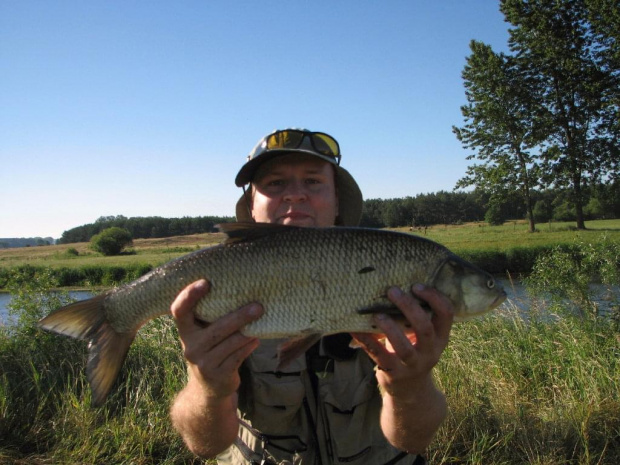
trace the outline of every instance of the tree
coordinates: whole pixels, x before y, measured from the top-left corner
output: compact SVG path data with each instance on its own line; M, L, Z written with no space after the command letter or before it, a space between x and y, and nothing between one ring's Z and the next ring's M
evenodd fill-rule
M94 250L106 256L118 255L126 247L132 244L132 238L130 233L128 230L117 227L113 227L104 230L100 233L92 237L90 243L90 247Z
M553 210L550 204L546 200L542 199L537 201L534 206L533 210L534 220L539 223L548 221L552 218Z
M489 206L488 210L485 214L485 221L493 226L500 226L505 222L505 218L502 211L501 204L498 202L492 202Z
M530 91L528 76L521 71L522 66L517 58L495 53L490 46L473 40L470 44L471 53L463 72L464 83L468 104L460 108L466 123L463 127L453 127L453 132L465 148L477 151L468 156L468 160L475 159L483 163L468 166L467 175L457 182L456 188L474 185L490 194L493 202L498 201L511 192L519 192L525 205L530 224L529 229L532 233L535 229L533 210L532 190L538 182L538 167L535 155L530 150L543 142L539 115L533 110L537 96Z
M524 74L528 77L528 88L537 96L535 113L544 117L540 127L545 133L546 144L541 153L546 180L557 187L568 187L572 193L570 200L574 206L578 229L585 229L583 208L586 202L585 188L589 182L605 176L617 176L620 138L620 127L618 123L619 91L617 39L619 17L617 0L502 0L500 8L506 18L514 27L510 31L509 45Z

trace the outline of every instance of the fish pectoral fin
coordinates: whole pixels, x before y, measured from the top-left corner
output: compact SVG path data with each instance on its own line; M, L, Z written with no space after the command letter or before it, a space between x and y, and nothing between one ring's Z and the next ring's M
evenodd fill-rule
M87 376L92 392L92 398L91 405L95 407L102 405L110 391L119 373L137 331L122 333L115 331L106 318L106 314L103 305L106 294L102 294L91 299L76 302L67 306L60 308L41 320L38 325L44 329L74 338L89 340L89 357L87 365Z
M393 304L389 304L378 304L356 310L357 313L361 315L370 315L374 314L381 313L394 316L402 316L401 310Z
M216 225L219 230L227 235L227 238L224 242L224 244L231 244L235 243L248 242L286 230L301 229L300 227L268 223L238 222L233 222L229 223L223 223Z
M294 360L305 353L311 347L322 338L322 333L311 333L311 334L290 339L281 344L278 348L278 361L277 370L280 370L288 365Z
M399 308L392 304L377 304L372 306L356 310L358 314L363 315L370 315L378 313L381 313L389 315L395 318L400 318L404 317L404 316ZM421 301L420 300L419 304L422 309L428 312L433 312L427 302Z

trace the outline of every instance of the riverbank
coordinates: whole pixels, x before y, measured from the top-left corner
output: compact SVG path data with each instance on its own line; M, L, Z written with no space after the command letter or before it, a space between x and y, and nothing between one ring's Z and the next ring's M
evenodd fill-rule
M453 325L450 343L434 373L437 385L446 393L450 414L426 454L431 464L493 464L532 463L541 465L570 464L620 464L620 324L617 318L600 318L597 304L587 296L588 284L597 276L616 284L620 257L619 238L602 240L610 231L600 231L599 242L592 236L573 235L572 241L579 239L579 248L568 254L562 248L537 266L534 275L554 297L569 299L579 310L575 312L559 300L546 310L535 301L529 302L527 319L514 300L505 308L484 317ZM86 343L37 330L35 321L66 302L62 294L46 292L56 285L51 267L44 267L45 272L36 273L13 288L21 310L19 322L12 328L0 327L0 463L80 463L203 464L188 451L170 425L168 410L171 401L186 381L186 367L174 324L169 317L157 318L139 331L108 400L101 408L90 408L90 390L84 373L87 362Z
M507 308L502 312L454 325L450 342L435 372L437 385L446 393L450 414L426 454L432 464L534 463L539 464L620 464L620 335L610 320L579 318L569 313L557 319L542 319L535 307L527 321L520 317L518 309ZM101 408L90 408L90 390L85 377L86 343L38 331L26 319L8 339L0 329L0 463L87 463L196 464L203 463L188 452L170 425L168 408L175 394L183 387L186 376L185 364L174 325L170 318L162 317L148 324L139 332L110 396ZM32 322L58 302L28 300L25 294L22 304Z
M34 247L18 249L0 249L0 290L5 289L10 275L17 271L30 279L40 272L51 272L55 278L58 286L67 287L113 286L136 279L156 267L182 255L221 243L225 236L219 232L189 236L180 236L162 239L143 239L134 241L134 248L128 254L112 257L104 257L89 250L88 243ZM620 219L587 222L588 230L576 232L570 223L556 223L541 225L538 233L528 233L526 222L516 221L507 223L502 226L489 226L484 223L471 223L460 225L446 225L434 226L422 231L411 231L407 228L398 228L399 232L414 233L444 245L459 255L491 273L502 276L509 273L513 276L529 273L537 257L559 246L569 248L578 241L595 243L604 239L620 242Z

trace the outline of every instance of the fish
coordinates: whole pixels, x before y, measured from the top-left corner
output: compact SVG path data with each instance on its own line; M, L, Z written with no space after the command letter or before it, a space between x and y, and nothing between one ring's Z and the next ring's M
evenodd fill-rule
M217 226L227 237L223 243L194 252L168 262L136 280L88 299L70 304L54 311L39 321L38 326L45 330L89 341L89 354L86 371L92 394L91 405L101 406L111 390L137 332L147 321L169 313L171 304L182 289L194 281L205 278L210 284L210 291L194 308L195 318L207 324L246 304L258 301L264 308L263 316L242 329L242 334L263 339L285 338L289 342L280 354L282 366L324 335L346 332L380 332L373 322L372 315L380 312L398 316L400 312L387 297L387 289L396 285L407 292L415 282L434 287L444 294L453 304L456 322L491 311L505 300L507 294L493 276L459 257L440 244L412 234L376 229L352 227L309 228L262 223L226 223Z

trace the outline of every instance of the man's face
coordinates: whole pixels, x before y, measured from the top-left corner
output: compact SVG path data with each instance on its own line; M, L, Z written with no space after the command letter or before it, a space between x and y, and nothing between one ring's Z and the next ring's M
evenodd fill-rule
M263 164L257 172L252 183L253 189L252 216L256 222L275 223L288 225L322 227L333 226L338 212L338 204L335 185L333 166L329 163L312 156L308 156L297 154L291 154L278 157Z

